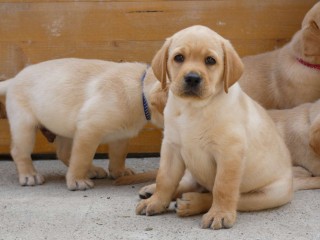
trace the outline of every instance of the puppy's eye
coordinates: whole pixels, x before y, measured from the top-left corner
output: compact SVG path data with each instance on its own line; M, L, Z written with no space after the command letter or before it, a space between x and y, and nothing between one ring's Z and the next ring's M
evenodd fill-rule
M174 61L178 63L183 63L184 61L184 56L180 54L179 54L174 57Z
M216 60L212 57L211 58L210 56L205 59L205 64L208 65L212 65L216 64Z

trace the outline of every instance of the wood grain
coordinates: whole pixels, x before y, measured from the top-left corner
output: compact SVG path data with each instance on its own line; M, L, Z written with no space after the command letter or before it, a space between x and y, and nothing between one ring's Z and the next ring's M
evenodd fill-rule
M55 58L70 57L97 58L118 61L150 61L154 53L159 47L165 38L185 27L196 24L207 25L232 41L241 55L253 54L276 48L282 45L290 39L294 32L298 30L303 17L308 10L316 1L312 0L296 0L260 1L248 0L244 1L230 0L223 1L67 1L0 1L0 80L12 77L20 70L27 65Z

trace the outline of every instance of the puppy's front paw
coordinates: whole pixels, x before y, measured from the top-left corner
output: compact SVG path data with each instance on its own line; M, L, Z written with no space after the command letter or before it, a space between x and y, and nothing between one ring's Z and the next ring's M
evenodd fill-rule
M161 203L157 198L153 196L153 197L150 198L145 200L141 200L138 204L136 208L136 214L139 215L143 215L150 216L162 213L166 211L167 207L162 204Z
M151 197L155 191L156 188L156 184L151 184L149 185L148 185L140 189L139 193L139 197L142 199L147 199Z
M116 179L123 176L134 175L135 173L132 169L128 168L123 168L125 169L120 169L112 170L114 169L109 169L109 174L111 178Z
M201 223L201 228L211 228L217 230L223 228L231 228L235 222L236 218L236 212L234 211L235 212L216 211L211 209L209 212L204 215L203 215Z
M72 177L68 177L67 175L67 185L68 189L72 191L81 190L85 190L90 189L94 187L94 182L89 179L83 178L85 179L76 179Z
M98 179L106 178L108 175L106 171L101 167L99 167L92 165L88 173L88 178L93 179L97 178Z
M19 182L21 186L32 186L39 185L43 184L45 180L44 178L41 174L37 173L33 174L20 174L19 177Z

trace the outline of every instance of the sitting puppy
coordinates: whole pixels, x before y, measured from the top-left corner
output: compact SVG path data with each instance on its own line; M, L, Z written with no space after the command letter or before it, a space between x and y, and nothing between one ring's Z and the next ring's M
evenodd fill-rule
M109 143L109 155L110 159L109 170L112 177L117 177L128 174L132 174L131 170L125 168L126 149L128 144L128 138L136 136L149 119L158 127L163 127L163 110L167 97L166 91L162 90L160 82L155 78L152 69L141 63L118 63L96 60L70 59L59 59L36 64L23 69L16 77L6 81L0 82L0 95L6 95L6 107L12 138L11 153L18 170L20 184L24 186L42 184L45 180L34 168L31 158L37 127L47 129L58 136L56 140L58 157L69 166L66 178L68 190L84 190L93 187L93 182L87 177L106 177L106 171L91 164L97 147L101 143Z
M193 26L179 32L168 38L162 48L156 55L152 64L155 75L165 84L167 75L170 83L168 100L164 112L165 129L161 150L160 166L156 181L156 191L149 199L143 200L137 205L136 214L152 215L164 212L175 195L179 183L187 168L196 182L209 191L209 205L199 206L202 211L208 211L202 218L201 228L211 228L216 229L232 227L236 219L236 210L251 211L276 207L288 203L292 198L293 193L291 160L289 152L275 125L264 109L245 94L237 83L243 71L243 63L229 42L210 29L202 26ZM207 198L208 193L199 193L203 198Z
M320 98L320 28L320 1L307 13L302 23L302 28L294 36L291 41L283 47L277 50L253 56L244 57L243 60L245 66L244 73L239 81L241 88L251 97L267 109L278 109L291 108L306 102L314 102Z
M320 26L320 1L307 13L303 21L301 30L296 33L291 42L282 48L274 51L253 56L244 57L243 60L245 66L244 73L239 81L241 88L251 97L267 109L281 109L294 107L300 104L308 102L312 102L320 98L320 31L318 26ZM121 177L116 180L116 184L121 185L143 182L154 179L156 175L156 171ZM291 154L295 155L295 151L304 152L308 152L312 155L306 155L311 158L309 166L313 165L313 153L310 153L308 143L293 148L289 147ZM297 161L301 161L308 162L308 158L305 156ZM153 192L149 186L147 192ZM143 197L146 189L141 191ZM297 163L294 156L293 164ZM289 139L290 135L282 137ZM273 120L277 121L277 117ZM296 115L293 117L300 117Z

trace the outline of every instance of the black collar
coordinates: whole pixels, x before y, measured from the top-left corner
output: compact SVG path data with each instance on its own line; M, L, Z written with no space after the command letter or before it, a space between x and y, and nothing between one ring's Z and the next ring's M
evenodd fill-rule
M144 72L141 78L142 86L142 100L144 111L145 116L148 121L151 120L151 114L149 110L148 103L143 90L144 88L144 82L148 68L150 67L148 66L146 70Z

